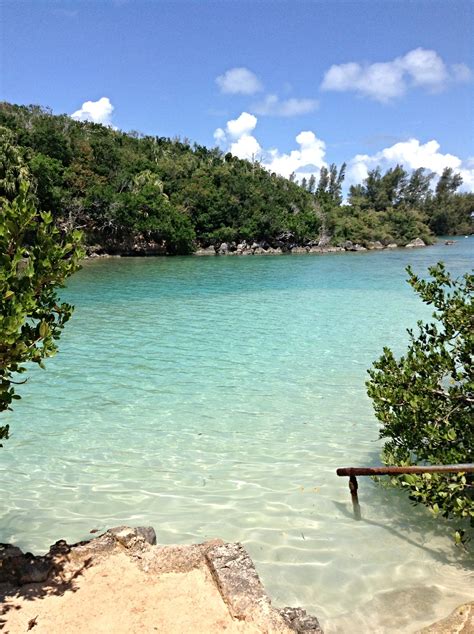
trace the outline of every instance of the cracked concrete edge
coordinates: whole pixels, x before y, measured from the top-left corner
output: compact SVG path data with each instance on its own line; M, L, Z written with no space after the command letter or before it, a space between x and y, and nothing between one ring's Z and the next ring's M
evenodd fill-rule
M474 634L474 601L457 607L449 616L418 631L417 634Z

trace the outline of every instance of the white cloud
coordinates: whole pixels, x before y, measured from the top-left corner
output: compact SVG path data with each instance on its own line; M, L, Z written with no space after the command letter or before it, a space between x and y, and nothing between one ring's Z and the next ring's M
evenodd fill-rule
M71 118L82 121L91 121L95 123L100 123L106 125L111 125L111 118L114 107L111 103L109 98L103 97L96 101L85 101L80 109L71 114Z
M425 86L433 88L440 87L448 80L449 74L445 64L441 58L435 51L418 48L407 53L404 57L400 58L398 62L403 69L411 78L415 85Z
M314 111L319 105L317 100L306 98L297 99L296 97L281 101L277 95L267 95L263 101L254 105L252 109L256 114L263 115L271 115L289 117L308 113Z
M218 145L225 143L226 139L226 135L224 130L221 128L217 128L214 133L213 135L215 140Z
M298 148L284 154L277 149L264 150L253 133L257 124L257 117L243 111L238 118L228 121L225 128L217 128L213 136L221 147L239 158L254 160L258 159L265 168L272 172L288 177L292 172L296 172L299 179L318 173L321 166L326 165L324 159L326 147L324 141L318 139L313 131L302 131L296 137Z
M399 142L372 155L362 154L357 155L350 161L347 174L349 183L357 183L366 178L368 171L379 165L384 170L399 164L410 170L421 168L425 168L439 177L442 173L445 167L450 167L461 174L463 178L463 189L474 189L474 170L468 162L464 163L459 157L448 153L444 154L440 152L440 144L435 140L431 140L423 144L417 138L412 138L407 141Z
M325 141L318 139L313 131L302 131L296 137L296 142L300 147L287 153L280 153L277 149L273 149L268 152L266 158L263 162L264 166L271 172L275 172L285 177L289 177L292 172L296 172L301 178L305 175L307 179L312 173L318 173L321 167L326 164L324 159L326 150Z
M253 115L243 111L238 118L227 121L225 129L217 128L214 133L214 138L219 145L225 147L234 155L240 158L252 160L258 158L261 154L261 148L257 140L251 133L257 125L257 118Z
M257 122L257 118L253 115L246 112L242 112L240 116L236 119L228 121L226 127L226 131L230 136L234 138L238 138L245 134L249 134L256 126Z
M464 64L451 65L450 69L435 51L421 48L417 48L400 57L388 62L381 62L370 64L361 64L354 62L331 66L324 76L320 89L328 91L353 91L381 102L387 102L404 94L410 86L419 86L431 90L441 90L450 82L469 81L471 74L470 69Z
M223 75L216 77L216 81L222 93L235 94L242 94L249 95L254 94L262 90L263 88L262 84L254 73L245 67L238 67L227 70Z
M472 78L472 72L470 68L465 64L453 64L451 67L451 72L454 80L458 82L469 82Z
M217 128L213 136L223 149L242 159L257 160L269 171L288 178L293 171L300 182L304 176L308 180L312 174L318 178L321 167L326 166L326 144L311 130L301 131L295 138L297 147L287 152L282 152L276 148L266 150L262 147L254 134L258 122L257 117L244 111L237 118L227 122L225 128ZM455 155L441 152L439 143L434 139L423 143L414 137L406 141L398 142L373 154L358 154L348 163L346 185L360 183L367 177L368 171L378 166L384 171L398 164L403 165L408 171L424 167L439 177L447 166L461 174L463 180L462 191L474 191L474 157L463 161Z
M245 134L230 145L229 151L234 155L242 159L255 160L261 157L262 149L256 138L251 135Z

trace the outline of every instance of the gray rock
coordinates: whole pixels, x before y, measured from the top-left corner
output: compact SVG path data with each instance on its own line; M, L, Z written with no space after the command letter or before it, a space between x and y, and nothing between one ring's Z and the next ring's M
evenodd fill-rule
M0 544L0 565L5 560L15 557L22 556L23 554L20 548L17 547L10 544Z
M262 601L268 600L252 561L247 553L240 543L227 543L211 549L206 553L207 562L220 590L228 605L231 613L235 618L243 618Z
M229 249L229 247L227 243L225 242L223 242L220 246L218 251L220 255L224 255L228 253Z
M324 634L317 618L306 613L306 611L301 608L286 607L279 610L280 614L291 629L298 633L317 634Z
M390 243L385 247L388 249L393 249L398 248L398 244L394 243Z
M194 253L194 255L199 256L215 256L216 252L214 246L213 247L212 245L205 248L201 248L197 249Z
M272 248L268 249L267 253L270 255L281 255L283 254L283 250L279 247L275 247L277 248Z
M405 248L412 248L425 247L426 245L422 239L418 238L416 238L416 239L410 242L406 245L405 244Z
M298 246L291 248L291 253L294 254L304 254L308 253L309 249L306 247Z
M46 556L42 556L36 557L30 553L25 554L17 547L7 544L0 544L0 584L5 582L20 585L45 581L53 570L53 563L51 559Z
M141 527L133 528L125 526L118 527L112 528L106 532L114 537L114 539L127 548L135 545L138 539L152 545L156 544L156 533L152 527Z
M376 241L372 242L368 242L367 245L367 249L371 250L375 250L382 249L384 248L381 242L379 241Z

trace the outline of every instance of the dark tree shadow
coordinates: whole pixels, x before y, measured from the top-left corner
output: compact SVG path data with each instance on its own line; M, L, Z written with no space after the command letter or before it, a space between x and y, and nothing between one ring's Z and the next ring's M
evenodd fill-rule
M67 592L76 592L79 588L77 581L84 571L92 565L92 557L88 557L82 560L76 559L72 560L70 556L71 548L65 541L59 541L51 547L49 552L43 556L35 556L30 553L23 553L17 548L10 545L0 544L0 630L7 631L8 620L7 615L12 610L20 610L21 606L17 604L18 600L34 601L55 595L60 596ZM33 630L36 624L36 617L29 621L27 630Z

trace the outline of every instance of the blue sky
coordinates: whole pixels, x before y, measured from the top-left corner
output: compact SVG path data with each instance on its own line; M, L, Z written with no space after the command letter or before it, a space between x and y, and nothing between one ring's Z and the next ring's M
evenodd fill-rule
M472 105L474 101L474 2L461 0L427 1L390 0L346 1L222 0L218 2L178 0L173 2L129 0L24 1L3 0L1 19L1 99L16 103L49 105L54 112L95 119L122 129L172 137L178 135L209 146L217 143L239 155L258 158L272 170L280 172L317 173L322 164L349 162L349 178L356 180L378 163L385 167L400 161L411 169L422 165L439 173L446 164L462 172L466 188L474 191L474 162Z

